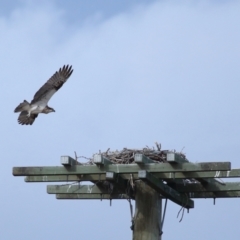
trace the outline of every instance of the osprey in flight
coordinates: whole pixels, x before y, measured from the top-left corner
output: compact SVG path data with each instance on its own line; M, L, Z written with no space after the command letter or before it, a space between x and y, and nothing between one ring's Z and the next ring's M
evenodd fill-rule
M47 105L49 100L54 94L54 93L58 91L71 75L73 71L72 66L65 66L65 65L49 79L35 94L33 99L30 103L25 100L17 106L14 112L21 112L18 118L18 123L24 125L32 125L34 121L37 117L39 113L43 113L47 114L51 112L55 112L55 110Z

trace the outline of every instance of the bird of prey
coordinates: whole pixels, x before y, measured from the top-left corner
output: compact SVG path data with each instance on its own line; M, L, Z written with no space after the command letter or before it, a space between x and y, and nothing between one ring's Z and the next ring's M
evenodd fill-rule
M47 105L51 97L58 91L71 75L73 71L72 66L65 65L61 68L35 93L33 100L32 100L30 104L29 102L25 100L17 106L14 112L21 112L18 118L18 123L22 125L32 125L39 113L43 113L47 114L51 112L55 112L55 110Z

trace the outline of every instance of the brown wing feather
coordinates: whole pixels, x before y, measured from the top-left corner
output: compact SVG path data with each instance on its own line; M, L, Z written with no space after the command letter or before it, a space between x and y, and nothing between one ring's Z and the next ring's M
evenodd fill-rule
M27 116L28 112L26 111L22 111L24 112L21 112L18 118L18 123L22 125L32 125L35 120L35 118L39 117L38 116L38 114L31 114L30 117Z
M71 75L73 71L72 66L66 65L65 67L65 65L61 68L38 90L34 96L33 101L32 99L31 104L42 100L44 98L46 99L46 103L47 103L54 93L59 90L62 86L67 80Z

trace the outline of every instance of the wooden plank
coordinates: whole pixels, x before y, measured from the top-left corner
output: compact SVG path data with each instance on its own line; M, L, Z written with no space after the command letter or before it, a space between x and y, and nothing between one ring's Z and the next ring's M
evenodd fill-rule
M180 184L176 184L174 188L176 190L180 192L210 192L233 191L240 191L240 182L228 182L223 184L217 183L210 183L206 185L203 185L199 183L194 183Z
M105 199L128 199L128 196L125 194L86 194L69 193L65 194L56 194L56 198L59 199L73 199L77 200L90 199L100 199L98 200ZM240 191L234 191L230 192L197 192L189 193L189 197L193 199L206 198L204 199L213 198L240 198ZM166 197L162 196L163 199Z
M203 178L201 179L212 178L239 178L240 176L240 169L231 169L233 170L225 171L210 171L194 172L188 171L190 172L177 172L159 173L154 173L154 174L157 178L164 179L189 179L193 178L196 179ZM136 177L135 174L134 177Z
M84 175L51 175L33 176L26 176L24 179L25 182L73 182L80 181L78 182L85 181L89 181L94 182L105 181L106 179L106 174L86 174Z
M189 193L189 197L194 198L194 199L197 198L239 198L240 196L240 191L228 191L224 192L195 192Z
M158 178L166 180L171 179L173 180L178 179L189 179L193 178L197 179L202 178L202 179L211 178L239 178L240 176L240 169L233 169L230 171L219 171L197 172L183 172L185 173L180 172L172 173L174 172L164 173L154 173L154 175ZM61 182L82 181L102 181L106 180L106 176L105 172L100 174L95 174L73 175L57 175L27 176L25 178L25 182ZM130 174L119 174L122 178L126 179L130 179ZM132 174L132 178L135 180L139 179L137 174Z
M99 174L108 172L125 173L137 173L141 170L145 170L152 173L171 172L185 172L192 171L190 172L205 171L212 171L231 170L231 162L214 162L212 163L202 163L194 164L190 163L174 164L164 163L160 163L140 164L142 165L134 164L116 164L100 166L77 165L68 167L58 167L60 166L52 167L13 167L13 176L32 176L36 175L40 176L45 175L63 175L67 174L68 175L95 174Z
M129 199L129 197L125 194L74 194L68 193L70 194L56 194L56 198L62 200L66 199L79 200L92 200L107 200L114 199L118 200Z
M94 185L86 185L74 184L76 185L70 184L66 184L68 185L48 185L47 188L47 193L52 194L57 194L59 193L64 194L68 193L83 194L105 194L116 193L121 194L125 193L124 191L120 191L120 190L116 188L112 189L106 185L104 188L104 186Z

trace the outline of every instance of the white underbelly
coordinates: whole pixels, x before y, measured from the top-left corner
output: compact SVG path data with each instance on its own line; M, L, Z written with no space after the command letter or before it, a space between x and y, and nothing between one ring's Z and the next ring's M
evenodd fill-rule
M42 111L46 106L40 105L33 105L30 110L31 113L41 113Z

